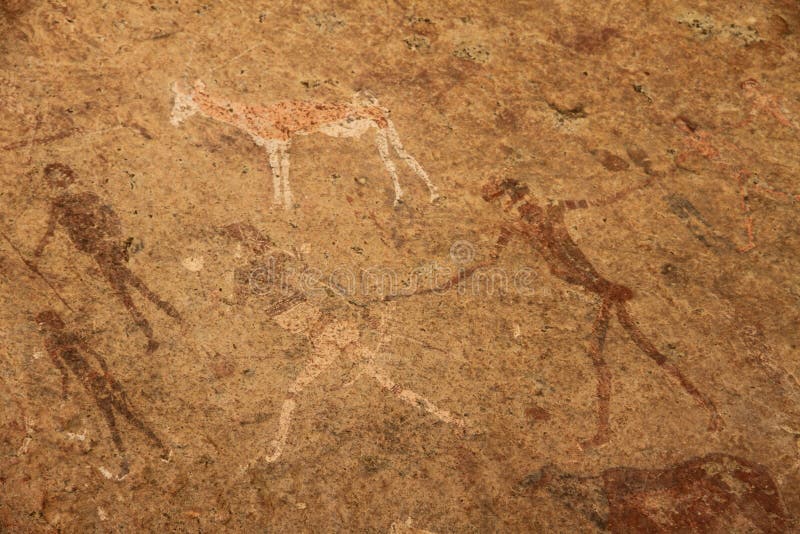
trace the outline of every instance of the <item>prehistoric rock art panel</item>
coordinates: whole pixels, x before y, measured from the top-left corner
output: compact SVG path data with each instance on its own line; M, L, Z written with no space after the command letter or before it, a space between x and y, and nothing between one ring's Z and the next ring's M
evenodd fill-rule
M632 290L623 285L612 282L600 275L569 234L564 215L567 209L587 208L590 203L570 201L553 203L542 208L530 194L528 187L514 179L499 179L487 183L482 190L485 201L499 200L505 212L515 215L516 220L502 226L492 258L497 258L502 250L513 237L521 237L529 242L543 257L553 275L567 283L579 286L601 299L593 326L588 355L591 359L597 374L598 421L596 434L591 440L584 442L586 446L596 446L607 442L610 436L609 417L612 378L604 357L604 348L612 313L616 313L617 319L639 349L679 382L682 388L711 414L709 430L721 429L722 422L713 402L694 385L667 356L660 352L639 328L625 304L634 297ZM622 196L613 196L615 201Z
M788 531L789 523L778 487L765 467L736 456L719 453L713 453L660 469L646 469L618 467L605 470L598 476L586 476L564 473L553 467L546 467L540 472L525 478L517 487L518 491L544 489L602 529L615 533L646 532L658 533L681 532L711 533L718 532L757 532L778 534Z
M121 472L118 478L122 478L128 474L129 466L126 451L116 420L115 412L143 434L155 447L162 450L162 459L168 459L169 451L162 441L146 423L131 410L125 390L110 372L105 358L87 345L80 335L67 329L63 320L57 312L47 309L36 316L36 321L45 338L46 350L53 363L61 372L62 380L62 398L67 399L70 373L77 379L92 398L103 415L111 435L112 440L121 458ZM98 370L83 353L90 354L99 365Z
M255 295L266 295L273 301L267 310L281 329L310 339L313 352L305 366L289 387L288 396L282 403L276 435L270 442L270 451L258 460L268 463L276 462L284 452L298 400L321 374L337 363L347 365L351 384L362 377L374 380L382 388L400 400L424 411L443 422L465 431L470 430L467 421L438 406L423 396L395 382L376 361L376 355L381 353L380 340L377 347L371 348L361 342L357 324L347 320L341 320L324 312L307 298L306 294L292 285L301 285L300 280L294 280L284 267L289 253L276 248L271 240L249 224L237 223L222 228L221 233L247 246L254 259L234 273L234 279L239 285L237 292L239 298Z
M230 125L248 134L256 144L266 150L273 177L274 203L289 209L295 206L289 180L290 157L289 152L293 137L318 133L333 137L348 138L360 137L373 127L377 130L375 142L381 159L392 180L395 194L394 203L399 205L403 196L396 165L391 159L390 146L429 189L431 203L438 198L438 190L418 161L405 150L387 109L381 107L376 99L369 95L356 95L351 103L330 103L293 100L281 101L262 106L234 102L212 95L201 80L197 80L191 87L176 81L172 86L174 101L170 122L177 127L186 119L196 114ZM366 102L360 102L362 96L366 96Z
M148 339L147 352L153 352L159 346L148 320L135 304L127 288L133 287L171 318L180 321L181 315L171 304L161 299L136 275L124 264L128 260L127 249L122 238L121 222L113 209L94 193L89 191L74 192L71 187L76 180L76 174L69 166L59 163L51 163L44 168L44 176L54 195L51 201L49 218L46 231L35 250L35 257L40 257L59 225L65 230L76 249L93 257L105 279Z

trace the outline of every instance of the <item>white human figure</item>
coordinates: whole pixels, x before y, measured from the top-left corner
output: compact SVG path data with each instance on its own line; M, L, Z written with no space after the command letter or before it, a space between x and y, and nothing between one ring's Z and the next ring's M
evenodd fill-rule
M381 334L376 347L368 347L362 341L358 325L349 320L339 319L333 314L325 312L312 302L302 290L311 280L286 266L287 262L299 259L292 254L276 247L274 242L248 223L235 223L219 229L221 234L230 238L247 248L252 259L233 271L238 304L243 304L249 297L266 298L272 302L264 308L280 328L293 334L306 337L310 341L311 355L289 387L278 416L277 429L263 447L264 453L245 467L250 467L260 462L275 463L282 455L286 446L298 400L322 373L338 366L341 377L351 379L342 386L348 386L362 378L372 379L383 389L402 401L430 415L467 433L472 433L476 430L463 418L439 407L425 397L396 383L375 360L375 355L382 353L382 345L386 337L383 320L379 329Z
M376 128L376 144L379 155L392 180L395 194L394 205L401 203L403 195L396 166L391 158L390 147L429 188L431 203L438 198L438 191L421 165L404 148L386 109L382 108L374 97L358 93L351 103L330 103L294 100L281 101L266 105L251 105L232 101L211 95L202 81L198 80L191 86L178 82L172 84L174 102L170 122L176 127L195 113L235 127L247 133L257 145L266 150L273 177L274 202L289 210L294 204L289 179L290 158L289 153L291 142L294 137L318 132L332 137L351 138L359 137L372 128Z
M292 333L307 336L310 340L314 353L289 388L287 398L283 401L278 421L278 428L274 438L270 443L271 451L261 458L265 463L272 463L278 460L283 453L288 437L294 412L297 406L296 398L319 377L321 373L339 360L355 360L354 377L350 384L362 376L376 381L381 388L393 394L396 398L428 413L443 422L468 431L468 426L465 420L436 405L421 395L396 383L387 373L376 364L374 356L380 349L375 350L365 346L359 340L359 333L356 325L346 321L333 320L314 305L306 301L295 305L273 318L280 327Z

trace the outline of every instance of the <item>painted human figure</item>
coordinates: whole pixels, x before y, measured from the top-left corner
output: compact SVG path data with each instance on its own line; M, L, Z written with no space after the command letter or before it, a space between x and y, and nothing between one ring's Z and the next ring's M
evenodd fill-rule
M100 197L89 191L73 191L71 187L77 176L69 166L59 163L51 163L44 168L45 179L55 194L51 201L49 217L47 228L34 253L37 258L41 255L59 225L65 230L74 246L80 251L93 257L104 277L135 321L148 340L147 351L152 352L158 347L150 323L131 298L128 288L133 287L171 318L180 321L181 317L176 309L153 292L126 264L128 260L127 250L122 238L121 222L112 207L104 203Z
M375 361L375 355L380 352L380 347L372 348L361 342L358 326L354 321L339 319L322 310L311 301L303 291L297 289L303 282L294 279L286 265L292 258L289 253L277 249L272 242L249 224L234 224L222 228L222 234L246 245L253 258L243 269L237 269L233 278L238 283L239 303L248 296L267 297L271 303L267 310L279 327L287 331L308 338L313 350L307 362L288 389L288 394L281 406L276 435L269 441L268 450L259 460L271 464L279 459L285 448L298 400L319 376L337 363L347 368L342 374L350 378L349 384L362 377L375 380L381 388L403 401L430 414L441 421L466 431L468 426L465 420L439 407L421 395L396 383Z
M783 191L768 184L747 164L748 158L742 149L733 142L727 141L682 116L674 120L675 125L684 135L684 144L686 149L677 154L675 162L678 167L683 167L691 154L695 154L709 161L727 177L735 181L739 195L739 208L743 218L743 225L747 242L737 248L742 253L750 251L756 247L754 220L750 204L751 197L758 196L780 202L789 203L800 201L800 194ZM768 105L771 101L764 102L757 92L758 86L747 80L742 86L753 99L754 113L761 112L767 113L783 125L795 128L785 116L779 114L780 109Z
M741 82L740 86L745 98L747 99L750 105L748 112L748 118L736 126L742 126L748 124L756 117L762 114L770 117L777 122L784 126L795 130L800 129L787 115L784 109L784 100L783 96L770 94L764 91L761 84L756 80L751 78Z
M627 306L627 302L633 298L633 291L626 286L609 281L597 271L569 234L564 218L567 207L564 203L554 203L541 207L530 194L528 187L514 179L492 180L483 187L483 196L486 201L500 200L504 210L512 215L511 221L501 227L494 254L495 259L513 237L520 237L529 242L534 249L540 253L553 275L567 283L578 286L599 298L599 302L588 352L597 373L598 421L596 435L584 445L595 446L608 442L610 436L609 417L612 378L604 357L604 346L612 314L616 313L617 319L639 349L677 380L683 389L711 414L710 429L721 428L721 419L712 401L697 388L664 354L660 352L638 327Z
M125 476L129 470L126 450L116 421L115 412L143 434L153 445L162 451L162 458L167 459L170 453L161 440L147 424L132 411L122 385L113 377L103 356L91 349L78 334L67 329L65 323L58 313L52 310L45 310L37 315L35 320L40 330L44 335L46 350L54 365L60 370L62 377L62 397L67 399L70 372L93 399L104 417L116 449L122 458L122 472L120 477ZM99 366L92 365L85 354L91 355Z

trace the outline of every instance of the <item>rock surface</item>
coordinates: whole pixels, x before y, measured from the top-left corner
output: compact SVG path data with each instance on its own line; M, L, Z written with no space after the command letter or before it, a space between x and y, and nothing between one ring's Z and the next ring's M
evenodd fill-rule
M800 8L795 0L582 2L222 1L79 2L72 0L5 0L0 12L0 531L336 532L786 532L800 530L800 91L799 62Z

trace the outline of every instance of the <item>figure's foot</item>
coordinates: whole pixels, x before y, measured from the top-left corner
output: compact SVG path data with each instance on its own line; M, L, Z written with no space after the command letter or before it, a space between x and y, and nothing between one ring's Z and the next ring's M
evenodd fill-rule
M589 440L584 440L580 442L581 449L586 450L594 449L604 445L608 443L609 437L604 434L599 433Z
M155 352L158 348L159 347L159 343L155 340L154 339L150 339L147 344L146 351L149 354Z
M716 432L721 431L724 427L724 422L721 416L715 411L713 411L709 422L708 429L709 431Z
M281 455L281 450L277 441L272 441L271 446L273 450L272 454L261 457L255 459L250 461L241 468L241 470L243 473L260 466L263 464L271 464L276 462Z
M272 441L271 446L273 450L272 454L266 455L263 459L265 463L273 463L278 460L282 453L282 448L277 441Z
M164 301L160 301L158 305L168 316L174 319L179 322L182 322L182 318L179 312L169 303Z
M120 470L119 474L113 477L116 481L121 481L125 479L128 475L130 471L129 464L127 459L123 459L120 466Z
M430 195L430 202L433 203L441 197L437 191L432 191Z
M741 253L746 253L752 250L757 246L754 242L751 242L747 244L739 247L738 248L737 250Z
M397 208L403 204L404 204L404 201L402 197L399 196L395 198L393 205L394 208Z

